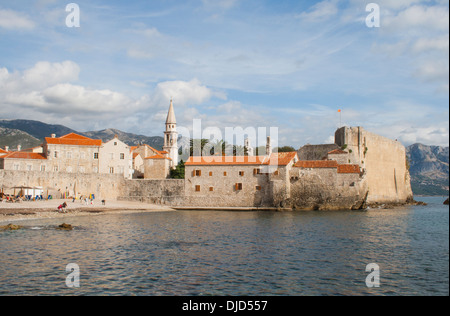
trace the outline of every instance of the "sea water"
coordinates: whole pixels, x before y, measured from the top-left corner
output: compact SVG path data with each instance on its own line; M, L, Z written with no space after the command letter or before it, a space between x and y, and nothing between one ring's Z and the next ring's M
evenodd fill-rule
M16 222L26 228L19 231L0 231L0 295L137 295L155 296L160 295L275 296L320 295L449 295L449 207L443 205L444 198L415 198L427 202L429 206L410 206L393 209L374 209L362 211L304 212L255 212L187 211L72 217L63 220L76 227L71 231L57 230L63 219L51 219ZM365 269L374 263L378 268L379 285L375 287L368 287L372 270ZM79 269L65 269L74 266ZM79 283L73 283L77 276Z

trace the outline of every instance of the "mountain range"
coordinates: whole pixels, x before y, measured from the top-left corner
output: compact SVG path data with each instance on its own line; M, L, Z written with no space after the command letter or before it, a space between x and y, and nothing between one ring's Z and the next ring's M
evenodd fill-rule
M125 132L112 128L99 131L79 132L61 125L52 125L37 121L27 120L0 120L0 148L8 146L14 151L19 144L23 148L29 148L42 144L44 138L54 134L59 137L69 133L75 133L96 139L100 139L105 142L110 140L116 135L124 142L130 146L141 144L147 144L159 150L162 149L164 141L163 137L156 136L152 137ZM449 195L449 147L433 146L429 146L421 144L414 144L407 147L406 151L410 169L412 189L415 195Z

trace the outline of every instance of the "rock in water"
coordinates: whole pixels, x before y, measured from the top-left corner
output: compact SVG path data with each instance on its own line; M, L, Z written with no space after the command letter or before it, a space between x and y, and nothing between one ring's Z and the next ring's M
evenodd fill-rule
M444 201L444 205L449 205L449 199L448 197L446 201Z
M17 230L22 228L22 226L10 224L6 225L8 226L0 226L0 229L5 230Z
M64 223L59 226L57 227L60 229L67 230L71 230L73 229L72 225Z

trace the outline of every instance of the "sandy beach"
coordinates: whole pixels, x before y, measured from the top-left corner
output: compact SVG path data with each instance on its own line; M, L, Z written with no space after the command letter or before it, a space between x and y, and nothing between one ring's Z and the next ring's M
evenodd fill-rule
M8 223L16 221L49 218L63 218L77 216L93 216L105 214L118 213L154 212L171 211L175 211L172 208L164 206L138 202L120 201L106 201L106 205L102 205L101 201L97 201L92 205L86 205L78 200L74 202L71 200L49 200L47 201L36 201L16 203L12 203L0 202L0 223ZM58 206L65 202L67 203L66 213L61 213L57 211Z

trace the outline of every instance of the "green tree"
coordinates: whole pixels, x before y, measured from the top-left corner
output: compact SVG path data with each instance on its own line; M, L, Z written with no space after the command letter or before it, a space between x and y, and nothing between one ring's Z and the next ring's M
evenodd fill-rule
M185 164L183 160L182 159L178 165L177 165L176 169L172 169L170 172L170 178L175 179L184 179L185 177Z
M277 147L275 150L275 152L281 153L286 152L294 152L296 151L294 147L290 146L285 146L281 147Z

